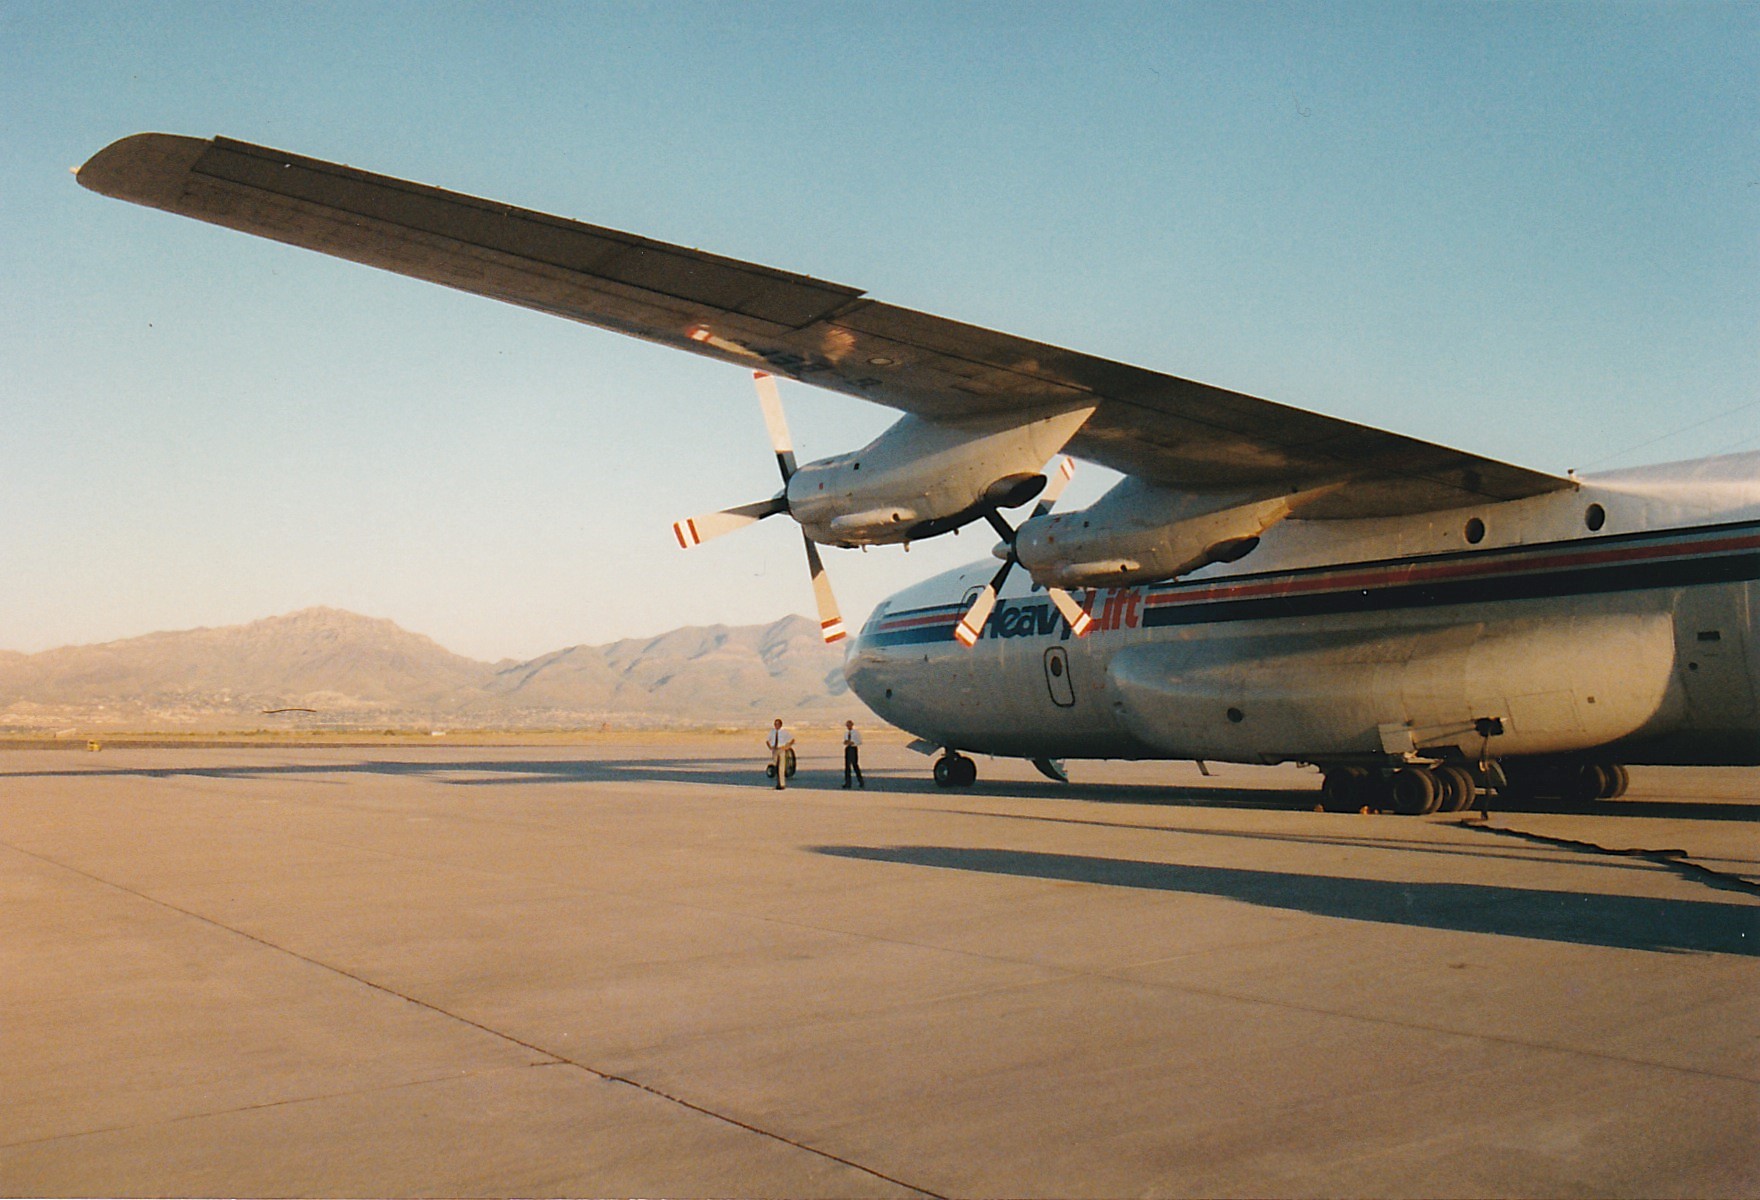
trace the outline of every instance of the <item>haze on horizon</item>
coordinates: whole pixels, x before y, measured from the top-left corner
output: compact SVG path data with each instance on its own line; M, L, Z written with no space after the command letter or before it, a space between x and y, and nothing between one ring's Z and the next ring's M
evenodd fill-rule
M113 139L138 131L225 134L847 283L882 299L1554 471L1609 469L1760 446L1759 5L1221 4L967 7L635 6L330 3L239 7L15 2L0 10L0 178L7 433L0 441L1 648L24 651L245 622L321 604L384 617L487 662L693 625L762 623L811 607L797 531L776 521L685 554L670 540L669 521L774 492L775 469L745 373L583 327L92 196L66 173ZM989 552L991 537L977 530L901 552L828 552L827 565L852 626L891 590ZM796 444L809 459L860 445L895 414L785 383ZM1111 481L1089 468L1064 503L1086 504Z

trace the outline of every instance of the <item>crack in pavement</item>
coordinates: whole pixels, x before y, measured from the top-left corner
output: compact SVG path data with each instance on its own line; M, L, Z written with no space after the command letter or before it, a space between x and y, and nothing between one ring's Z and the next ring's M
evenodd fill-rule
M1717 889L1760 895L1760 883L1735 872L1721 871L1694 861L1687 850L1678 848L1657 849L1608 847L1595 842L1538 833L1505 826L1495 826L1481 819L1464 819L1454 823L1460 828L1607 856L1642 859L1671 870L1684 877Z

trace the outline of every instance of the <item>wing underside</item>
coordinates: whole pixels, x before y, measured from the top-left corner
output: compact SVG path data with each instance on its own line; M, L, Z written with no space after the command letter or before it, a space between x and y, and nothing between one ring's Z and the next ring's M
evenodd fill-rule
M754 366L932 419L949 421L1060 406L1097 408L1067 449L1077 456L1166 486L1201 492L1340 486L1301 513L1308 518L1394 515L1517 498L1570 487L1569 480L1195 382L866 299L858 289L229 139L140 133L107 146L78 171L79 182L90 190L723 360Z

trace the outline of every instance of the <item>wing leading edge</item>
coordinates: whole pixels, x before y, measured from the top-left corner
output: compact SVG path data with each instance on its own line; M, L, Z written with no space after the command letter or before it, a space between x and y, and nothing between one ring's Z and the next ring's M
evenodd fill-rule
M1570 480L1242 394L867 299L858 289L230 139L146 133L113 142L78 170L78 181L90 190L730 362L758 367L942 422L1064 405L1097 407L1068 452L1164 486L1199 492L1342 485L1301 513L1311 519L1396 515L1525 497L1572 486Z

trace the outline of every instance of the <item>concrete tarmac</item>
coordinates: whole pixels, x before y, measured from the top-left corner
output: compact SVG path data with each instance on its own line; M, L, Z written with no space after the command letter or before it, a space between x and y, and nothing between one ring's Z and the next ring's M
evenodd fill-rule
M983 758L975 789L937 791L923 759L889 742L867 746L869 787L842 791L833 736L805 739L801 775L786 793L766 786L757 732L748 737L608 738L580 746L0 751L0 1192L7 1195L374 1196L1753 1196L1760 1193L1760 771L1634 770L1631 799L1601 811L1542 804L1482 821L1316 813L1313 772L1183 764L1075 764L1071 788Z

